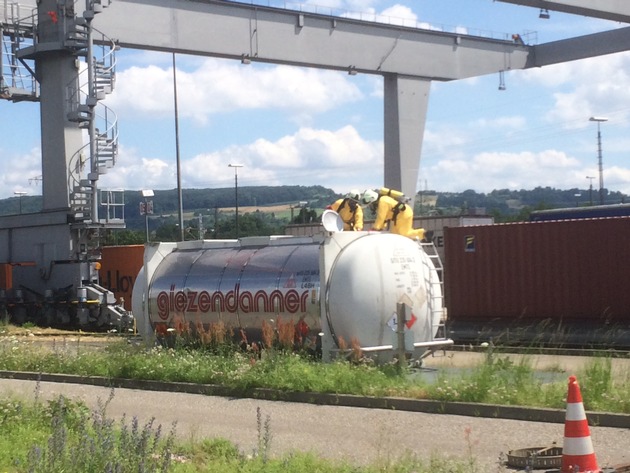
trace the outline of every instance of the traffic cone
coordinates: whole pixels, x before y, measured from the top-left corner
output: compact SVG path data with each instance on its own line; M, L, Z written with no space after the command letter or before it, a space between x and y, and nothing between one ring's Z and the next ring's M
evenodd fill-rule
M561 473L571 473L578 472L582 473L591 472L602 472L598 466L590 435L590 431L584 409L582 397L576 376L569 376L567 403L565 422L564 440L562 454L562 462Z

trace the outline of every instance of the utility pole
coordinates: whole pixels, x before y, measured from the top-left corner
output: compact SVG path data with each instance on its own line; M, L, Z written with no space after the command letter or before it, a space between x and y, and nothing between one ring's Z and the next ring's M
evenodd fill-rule
M600 124L604 122L608 121L608 118L602 117L590 117L589 121L597 122L597 132L598 154L598 159L599 181L599 187L600 205L604 205L604 192L603 171L603 167L602 146Z
M589 198L590 206L593 206L593 182L592 182L595 177L590 176L586 176L587 180L588 178L590 182L589 185Z
M236 238L239 239L239 224L238 213L239 215L238 206L238 168L245 166L242 164L234 164L232 163L227 166L234 168L235 174L235 218Z

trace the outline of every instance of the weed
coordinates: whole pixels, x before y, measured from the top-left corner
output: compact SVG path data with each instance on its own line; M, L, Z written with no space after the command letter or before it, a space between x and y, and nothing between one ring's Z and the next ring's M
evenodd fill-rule
M351 337L351 355L350 359L355 362L356 362L360 361L363 357L363 353L361 349L361 345L359 340L355 337Z
M295 336L295 328L292 322L284 322L279 314L277 315L276 322L276 326L278 337L278 342L281 349L289 351L293 350L294 346Z
M467 449L467 454L466 461L468 465L468 473L477 473L478 469L476 459L474 455L474 448L478 445L479 441L472 438L472 427L466 427L464 431L465 438Z
M262 325L262 333L263 345L266 349L270 349L273 347L274 339L274 330L272 325L265 320L263 320Z
M612 360L609 358L595 358L589 361L585 368L583 377L586 381L582 383L582 390L586 399L585 408L590 410L594 406L598 406L605 402L608 394L612 391L613 380L612 377Z
M260 407L257 407L257 449L254 453L254 456L261 458L264 464L268 462L272 436L271 431L270 417L267 415L263 423L262 414Z
M114 421L106 417L106 409L114 395L113 389L107 401L103 403L99 400L97 409L90 413L84 404L61 396L50 401L44 415L50 417L50 435L45 444L36 443L30 447L26 460L25 470L31 473L62 471L69 473L80 473L88 471L117 472L133 471L144 472L169 472L171 456L175 433L174 428L165 441L161 437L161 426L154 428L153 418L140 429L136 418L132 419L131 430L127 424L124 415L117 428Z

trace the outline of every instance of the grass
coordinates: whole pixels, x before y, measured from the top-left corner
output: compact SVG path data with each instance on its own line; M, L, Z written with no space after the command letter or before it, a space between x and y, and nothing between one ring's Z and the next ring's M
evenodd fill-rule
M32 405L13 399L0 399L0 427L3 433L0 443L0 468L4 471L23 471L35 473L65 472L69 473L102 472L170 472L174 442L174 428L164 437L160 426L154 427L154 419L141 427L135 418L128 422L125 417L117 423L107 417L105 409L114 396L113 391L105 403L99 402L99 408L91 412L81 401L76 401L60 396L45 403L36 398Z
M566 408L567 381L544 383L539 380L528 357L515 361L506 355L490 351L479 365L457 376L442 374L433 382L401 373L396 364L377 366L364 359L340 360L327 365L288 349L289 341L274 340L270 330L261 346L252 343L239 347L210 337L207 344L174 342L173 348L134 345L121 340L107 344L104 349L93 350L78 338L73 342L53 343L50 349L13 337L4 337L0 342L0 367L5 370L75 374L81 375L225 385L245 394L255 388L271 388L283 391L337 393L382 397L391 396L410 398L558 408ZM395 459L383 456L373 465L359 467L321 459L308 451L272 458L269 453L273 438L272 420L257 409L257 442L247 453L223 438L183 442L175 441L175 425L166 433L152 421L142 426L133 418L115 422L107 417L107 406L114 394L112 390L111 397L92 412L82 403L62 397L44 403L36 399L33 405L14 399L0 399L0 471L59 472L100 471L203 472L360 472L473 472L477 470L472 442L462 461L452 461L443 457L417 458L411 454ZM630 374L613 377L611 357L592 357L578 375L586 410L630 413Z
M434 383L421 377L410 377L400 373L395 364L377 366L369 362L341 360L325 364L304 355L276 347L243 350L221 346L214 349L202 346L191 348L185 345L174 348L134 346L123 341L112 343L102 350L91 350L78 339L73 346L53 346L49 351L29 342L6 341L0 345L0 366L6 370L74 374L78 375L223 385L244 394L256 388L269 388L283 391L333 393L381 397L390 396L458 402L469 402L554 408L564 408L567 387L566 380L550 383L539 380L529 358L525 356L515 363L508 355L488 354L484 362L460 375L440 374ZM587 410L630 414L630 399L626 396L630 389L630 373L613 377L611 357L591 357L584 368L576 372Z
M172 425L167 434L153 419L141 426L136 418L128 419L124 415L118 422L107 417L107 406L114 397L114 390L106 402L99 401L97 409L90 411L83 403L60 396L45 403L37 398L31 403L13 399L0 399L0 428L3 434L0 438L0 471L11 472L48 473L123 472L154 473L178 472L187 473L205 472L238 473L312 472L329 473L393 473L413 471L419 473L459 473L476 471L474 456L461 462L435 457L420 459L408 453L397 460L383 459L372 465L356 467L347 463L321 459L311 452L296 452L273 459L269 454L272 440L271 419L257 409L257 444L250 454L242 451L232 443L222 438L183 442L176 441L176 425Z

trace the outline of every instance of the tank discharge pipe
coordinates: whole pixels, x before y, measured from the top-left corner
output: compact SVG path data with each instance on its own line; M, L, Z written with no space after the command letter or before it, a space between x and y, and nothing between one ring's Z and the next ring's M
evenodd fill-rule
M352 347L384 362L399 355L397 306L405 305L404 349L408 357L418 359L428 350L452 344L452 340L436 337L444 316L442 287L436 266L419 243L399 235L369 232L338 232L319 237L253 237L236 240L211 240L170 243L150 243L145 247L144 264L136 280L132 296L132 310L138 325L138 332L147 340L183 322L191 326L208 328L220 322L235 330L243 330L249 341L260 340L263 324L271 324L280 319L294 326L296 339L310 346L321 346L323 361L329 361Z

